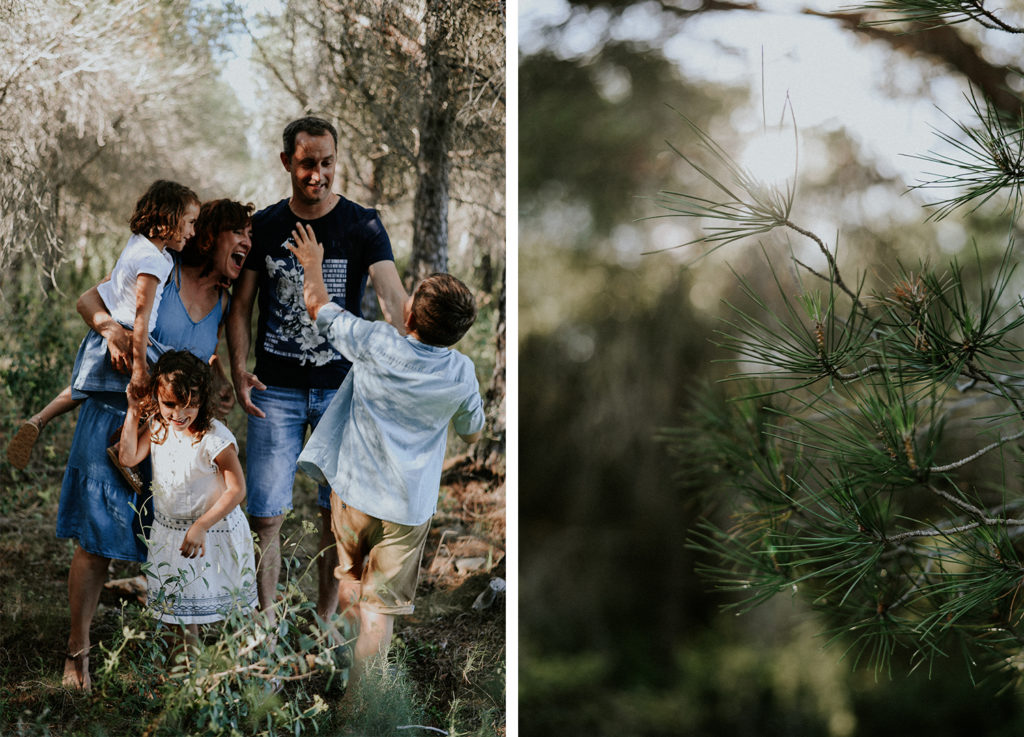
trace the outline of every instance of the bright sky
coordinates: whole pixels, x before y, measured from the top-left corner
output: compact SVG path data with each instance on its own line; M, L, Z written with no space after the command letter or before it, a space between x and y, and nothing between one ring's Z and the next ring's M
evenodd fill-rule
M736 110L724 125L749 139L762 128L762 83L767 124L778 124L788 95L800 134L800 169L806 177L826 173L833 164L820 136L843 127L859 145L859 155L885 175L910 186L927 179L926 172L934 167L911 157L937 150L941 144L934 131L955 132L949 117L971 123L972 115L964 97L967 85L951 76L929 74L935 67L897 52L881 41L867 43L832 20L805 15L803 8L832 13L844 5L838 0L760 0L761 12L707 12L684 23L682 31L662 46L665 55L676 62L685 78L727 85L748 85L751 103ZM554 52L569 59L591 54L603 37L652 41L663 31L656 4L639 2L613 23L610 14L602 10L576 14L563 31ZM623 223L609 240L622 264L639 263L643 251L672 247L693 237L690 222L666 217L646 224ZM873 213L919 224L927 216L920 203L940 198L935 192L894 198L890 189L879 185L862 192L854 208L844 208L846 218ZM538 29L568 21L572 13L566 0L519 0L519 52L534 53L546 42ZM843 226L826 207L798 213L801 224L820 234L834 234ZM934 226L937 245L955 251L963 246L965 234L956 217ZM712 279L701 280L691 299L702 309L718 302ZM984 37L988 50L997 50L1011 41L998 34ZM767 147L776 158L770 168L791 172L792 165L779 166L780 145ZM571 212L561 208L556 219L560 229ZM687 146L687 133L681 129L676 145ZM723 131L710 130L711 136L722 138ZM689 251L672 252L683 259Z
M250 36L245 31L227 36L228 51L223 58L219 74L234 90L239 100L249 113L258 119L260 111L259 94L261 90L261 73L255 69L252 59L253 45ZM282 0L246 0L240 3L249 19L263 13L279 13L282 9ZM265 144L260 140L260 126L253 126L249 133L248 139L250 150L257 151Z
M228 41L232 54L226 58L225 62L220 71L221 76L235 91L240 101L251 113L257 109L257 96L259 75L254 72L251 59L252 51L252 42L247 34L236 34L229 37Z
M845 128L882 164L882 173L898 175L909 185L921 177L921 163L904 155L924 153L938 143L931 126L949 131L951 126L943 112L955 117L968 118L962 86L946 76L925 86L922 67L908 58L894 64L892 50L884 46L864 43L832 21L802 14L803 7L834 12L838 3L809 0L765 0L760 5L773 11L756 13L733 11L704 14L687 22L683 31L664 46L665 56L676 61L685 77L727 84L750 84L756 105L761 103L762 61L765 105L769 124L777 122L788 93L800 130ZM606 28L614 38L654 39L661 30L655 5L639 3L609 30L607 13L596 11L570 25L557 52L569 57L588 54ZM520 0L520 50L526 54L536 50L542 41L535 32L538 27L567 20L570 6L563 0ZM760 110L742 110L730 123L739 132L755 131L762 123Z

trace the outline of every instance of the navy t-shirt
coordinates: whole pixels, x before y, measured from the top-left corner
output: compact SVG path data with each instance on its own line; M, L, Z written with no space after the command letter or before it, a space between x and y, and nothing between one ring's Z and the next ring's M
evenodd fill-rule
M255 348L256 363L254 373L267 385L296 388L338 388L352 365L318 333L302 298L303 274L298 259L284 247L297 223L308 223L324 248L323 275L331 300L351 313L361 316L361 303L370 265L393 257L390 241L376 210L364 208L342 197L332 211L316 220L305 220L292 213L287 198L256 213L252 221L252 246L244 267L257 272L257 299L259 315Z

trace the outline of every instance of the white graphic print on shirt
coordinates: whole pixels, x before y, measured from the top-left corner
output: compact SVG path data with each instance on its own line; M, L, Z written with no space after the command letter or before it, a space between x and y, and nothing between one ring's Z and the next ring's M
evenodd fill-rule
M265 260L269 279L275 286L269 300L268 328L264 343L264 349L271 354L298 360L303 364L324 365L342 357L316 329L307 312L302 294L303 280L302 268L292 256L277 260L268 255ZM344 259L325 259L323 263L323 274L325 283L333 301L343 305L345 301L348 260Z

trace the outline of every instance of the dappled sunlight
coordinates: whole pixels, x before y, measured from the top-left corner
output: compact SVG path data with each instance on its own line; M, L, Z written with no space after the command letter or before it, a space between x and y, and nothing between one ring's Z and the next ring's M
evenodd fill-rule
M1011 273L1021 249L1007 244L1019 220L1000 187L1021 183L1015 100L1006 119L964 97L967 72L977 90L1024 88L1010 70L971 71L970 63L1009 64L1020 55L1018 37L945 24L934 34L805 12L857 14L826 0L759 2L754 10L699 10L710 4L602 3L526 1L534 35L523 48L522 170L528 172L520 224L523 632L531 647L523 674L531 721L562 727L568 710L596 733L775 735L887 735L909 723L936 735L1021 729L1024 705L1000 666L1017 647L1020 539L1018 459L1023 274ZM978 177L1007 175L962 208L956 192L971 176L938 182L946 191L918 188L970 137ZM642 563L623 568L616 556L626 543ZM629 609L638 598L654 610L638 624ZM741 604L743 618L714 613L725 601ZM650 116L641 136L632 134L640 110ZM676 660L660 657L667 642ZM666 106L680 117L657 117Z

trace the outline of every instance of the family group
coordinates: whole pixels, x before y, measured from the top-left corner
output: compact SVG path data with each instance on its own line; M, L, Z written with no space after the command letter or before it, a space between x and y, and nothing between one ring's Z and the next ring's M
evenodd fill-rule
M298 468L317 481L320 510L317 615L326 622L337 612L354 641L350 687L371 657L384 651L392 637L395 616L412 613L421 558L437 499L449 425L468 443L480 438L485 415L472 361L453 348L477 316L473 295L462 282L446 274L431 275L407 295L395 265L389 238L377 211L359 206L332 191L339 136L332 123L306 116L285 126L280 160L291 181L291 196L256 213L253 206L223 198L203 203L190 188L174 182L158 180L139 198L129 224L131 235L108 278L79 297L78 310L90 329L75 358L71 384L39 413L23 422L7 446L10 463L24 469L41 430L58 414L79 408L59 502L56 537L76 540L67 583L71 622L62 682L69 688L89 690L90 629L111 559L145 562L150 607L187 642L197 637L199 625L221 620L232 610L257 608L272 626L281 564L280 535ZM247 414L244 473L236 439L223 420L236 401ZM369 279L386 321L362 320L361 303ZM230 380L216 355L218 341L227 332ZM253 309L258 304L256 336L252 335ZM256 364L248 370L251 347Z

